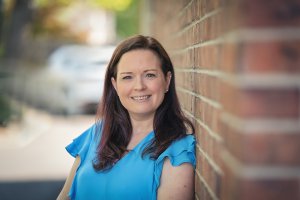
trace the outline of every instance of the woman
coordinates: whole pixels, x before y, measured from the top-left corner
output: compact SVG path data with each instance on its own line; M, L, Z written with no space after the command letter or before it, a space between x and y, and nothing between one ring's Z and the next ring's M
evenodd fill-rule
M133 199L182 199L186 200L193 199L194 194L195 140L193 135L186 133L194 130L192 123L184 116L180 108L175 88L174 70L170 58L159 42L154 38L137 35L125 40L116 48L108 66L105 79L103 97L97 114L98 118L97 123L90 128L77 138L66 148L69 153L76 158L70 174L58 199Z

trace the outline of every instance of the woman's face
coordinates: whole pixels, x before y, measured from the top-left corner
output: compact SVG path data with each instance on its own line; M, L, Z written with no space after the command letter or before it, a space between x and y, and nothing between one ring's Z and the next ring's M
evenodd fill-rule
M122 56L118 64L117 69L117 79L112 78L111 80L114 87L117 93L122 104L128 111L131 118L138 118L136 119L151 117L153 118L156 110L162 102L164 98L165 93L169 87L171 77L171 73L169 71L166 77L162 72L160 60L156 54L149 50L144 50L133 50L126 53Z

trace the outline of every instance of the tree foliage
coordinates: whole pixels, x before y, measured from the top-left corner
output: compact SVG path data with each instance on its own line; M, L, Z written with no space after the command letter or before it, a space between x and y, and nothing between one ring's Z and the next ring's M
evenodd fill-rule
M34 4L37 8L37 15L39 15L37 22L39 22L32 27L34 27L33 31L36 33L42 33L44 25L49 24L45 20L49 19L49 16L57 10L63 7L70 6L77 3L82 3L95 8L101 8L115 13L116 19L116 31L119 38L127 37L128 36L137 33L139 29L139 19L138 15L139 9L139 4L140 0L50 0L34 0ZM53 22L51 28L48 27L46 31L54 36L56 31L60 32L61 28L58 24L54 26Z
M90 5L113 11L121 11L125 10L129 7L132 2L132 0L85 0L84 3L90 4ZM67 6L73 3L80 2L84 2L81 0L34 0L36 6L39 7L47 7L55 5L58 6Z
M117 25L116 28L117 34L120 38L124 38L129 36L133 34L137 34L139 31L139 19L140 21L139 14L139 0L132 0L132 2L130 6L129 6L124 10L116 12L116 21Z

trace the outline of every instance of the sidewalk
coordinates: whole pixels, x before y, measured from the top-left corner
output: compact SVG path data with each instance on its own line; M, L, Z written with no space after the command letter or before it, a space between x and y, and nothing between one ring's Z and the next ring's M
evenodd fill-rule
M74 159L65 151L65 146L71 142L73 138L77 137L81 133L88 128L94 123L94 116L74 116L70 117L56 116L52 116L44 112L35 110L30 108L24 108L24 113L23 122L20 124L13 124L7 128L0 128L0 182L30 181L49 180L60 180L65 179L70 169Z

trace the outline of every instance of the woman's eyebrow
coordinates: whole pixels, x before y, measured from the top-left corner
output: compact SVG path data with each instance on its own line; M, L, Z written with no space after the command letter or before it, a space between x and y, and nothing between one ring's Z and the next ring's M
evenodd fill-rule
M144 70L144 72L155 71L157 71L157 69L146 69L148 70Z
M153 71L157 71L157 69L147 69L142 72L146 73L145 72ZM120 75L125 74L133 74L133 72L121 72L119 73Z
M133 74L133 72L120 72L121 76L123 74Z

